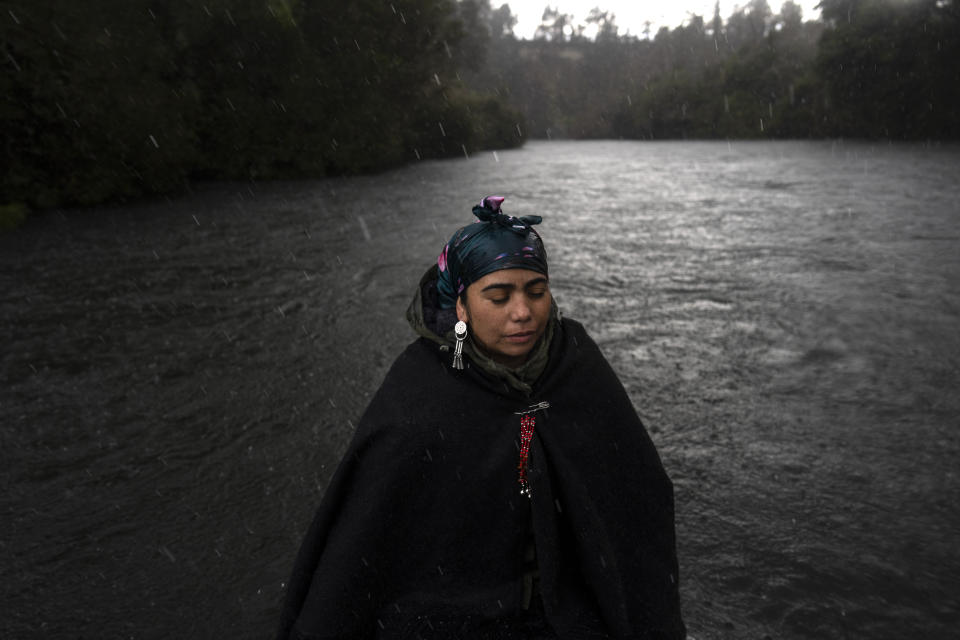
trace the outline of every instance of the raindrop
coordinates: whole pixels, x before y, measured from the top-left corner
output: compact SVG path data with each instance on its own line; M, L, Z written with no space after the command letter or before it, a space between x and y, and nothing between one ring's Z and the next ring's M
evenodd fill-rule
M361 216L357 215L356 217L362 232L364 238L368 243L371 239L371 235L367 225L364 220Z
M157 549L166 556L172 563L176 563L176 559L172 552L164 545L162 545Z
M495 162L499 163L499 158L497 153L496 151L492 151Z
M15 68L18 73L22 70L16 61L9 52L5 52L8 59L13 65Z

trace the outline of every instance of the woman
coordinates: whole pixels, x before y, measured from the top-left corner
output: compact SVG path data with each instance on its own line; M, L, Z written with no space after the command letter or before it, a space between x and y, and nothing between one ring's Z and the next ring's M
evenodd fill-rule
M619 380L581 325L560 315L550 295L546 251L534 227L540 216L514 218L501 213L502 197L489 197L473 210L479 221L457 230L421 283L406 316L420 337L398 357L362 418L353 439L329 487L298 556L282 614L281 638L684 638L679 606L671 483Z

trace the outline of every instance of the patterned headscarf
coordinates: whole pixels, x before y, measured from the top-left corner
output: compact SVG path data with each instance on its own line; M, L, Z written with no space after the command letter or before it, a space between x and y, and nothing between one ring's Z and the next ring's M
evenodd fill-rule
M542 222L541 216L525 216L518 218L501 213L500 207L505 198L497 196L488 196L472 212L480 221L456 230L438 258L439 276L438 287L440 307L448 309L455 306L457 297L473 283L489 273L502 269L519 268L527 269L548 275L546 252L540 237L531 226Z

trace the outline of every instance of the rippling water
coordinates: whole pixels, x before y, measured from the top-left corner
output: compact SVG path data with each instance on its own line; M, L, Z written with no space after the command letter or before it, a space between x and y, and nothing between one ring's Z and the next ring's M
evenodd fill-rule
M210 185L175 201L41 214L20 231L0 236L0 320L5 337L0 360L0 508L2 512L0 637L269 637L295 550L356 420L390 363L412 336L401 317L420 274L481 195L500 193L510 214L542 214L555 294L565 313L584 322L607 354L647 424L675 483L684 611L693 638L939 638L953 635L960 621L960 510L957 506L960 436L960 148L836 143L553 142L458 160L422 163L379 176L294 183Z

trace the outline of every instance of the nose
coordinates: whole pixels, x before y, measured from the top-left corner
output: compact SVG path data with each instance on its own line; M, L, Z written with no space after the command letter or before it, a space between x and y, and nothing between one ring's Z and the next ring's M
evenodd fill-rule
M533 316L528 301L522 296L517 296L510 309L510 320L516 323L523 323L528 321Z

